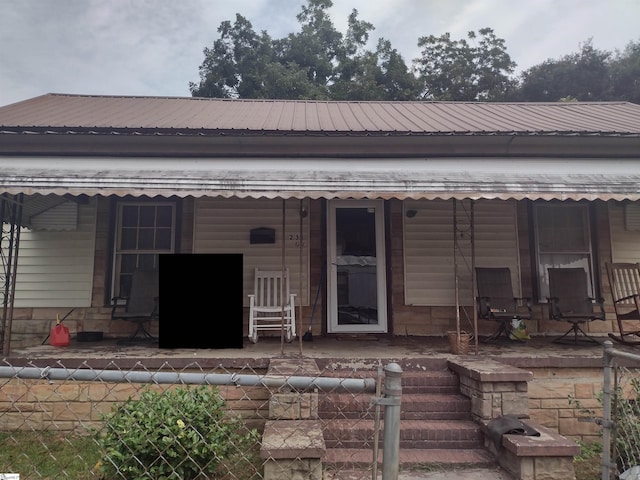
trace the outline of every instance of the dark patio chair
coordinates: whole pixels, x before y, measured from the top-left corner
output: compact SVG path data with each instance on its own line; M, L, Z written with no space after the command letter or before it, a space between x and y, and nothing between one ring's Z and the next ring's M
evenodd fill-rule
M640 266L636 263L607 263L606 266L618 328L618 333L609 333L609 337L621 343L631 345L636 345L640 344Z
M514 297L510 269L505 267L491 268L477 266L476 271L477 295L477 306L479 318L498 322L499 326L493 334L482 339L485 343L496 340L503 335L508 339L511 329L511 320L516 319L526 320L531 318L531 300L527 297Z
M589 296L586 270L582 268L548 268L550 297L547 297L549 318L555 320L569 323L571 327L565 334L554 339L553 343L568 343L576 345L582 342L599 344L600 342L582 330L581 325L594 320L606 320L602 298L594 298Z
M136 269L132 275L131 287L129 296L125 298L119 297L114 297L114 303L111 314L111 319L116 320L124 320L136 323L136 330L126 341L134 341L138 340L149 341L153 341L158 340L145 329L144 324L158 318L159 314L159 275L157 269Z

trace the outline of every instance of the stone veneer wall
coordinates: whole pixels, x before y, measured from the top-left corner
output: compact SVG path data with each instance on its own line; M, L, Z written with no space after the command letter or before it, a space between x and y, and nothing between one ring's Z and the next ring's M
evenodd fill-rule
M39 430L52 429L80 434L87 434L90 428L98 428L104 415L110 412L113 406L130 398L137 398L146 387L162 391L173 387L169 385L151 385L124 383L110 383L99 381L89 382L18 379L0 379L0 431L23 430ZM234 385L217 386L219 392L234 413L242 415L250 428L261 428L269 413L269 392L263 387L238 387Z
M529 369L534 373L534 378L528 383L529 409L531 418L541 425L548 427L569 438L578 439L588 442L599 442L602 428L593 422L580 421L579 418L586 416L579 407L595 411L598 416L602 416L602 406L597 398L603 387L603 368L589 367L580 368L576 367L560 368L546 367ZM570 402L569 397L577 400L579 406L574 402Z

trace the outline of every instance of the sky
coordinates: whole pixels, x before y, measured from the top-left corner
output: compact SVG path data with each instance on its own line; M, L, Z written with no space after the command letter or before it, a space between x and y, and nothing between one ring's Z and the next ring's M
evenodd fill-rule
M199 67L204 59L203 49L211 46L219 36L217 29L223 21L235 21L236 12L249 20L256 32L267 31L273 39L298 31L300 26L296 18L305 0L0 0L0 107L47 93L153 96L190 96L189 82L199 82ZM623 49L630 42L640 42L640 0L334 0L330 11L335 28L345 34L348 15L356 8L359 19L373 23L369 48L373 49L379 38L385 38L400 52L408 65L421 54L417 45L419 37L449 33L454 40L466 38L468 32L487 27L492 28L496 36L505 40L506 49L520 72L545 61L580 51L581 45L590 39L595 48L612 52Z

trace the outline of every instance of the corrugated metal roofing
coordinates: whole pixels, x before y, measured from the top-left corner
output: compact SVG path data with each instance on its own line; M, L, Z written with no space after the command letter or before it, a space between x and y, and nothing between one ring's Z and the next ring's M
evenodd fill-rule
M269 198L332 198L465 199L494 198L507 199L640 200L640 162L632 159L609 159L605 162L592 159L529 158L514 162L508 158L477 159L459 158L419 159L400 158L344 160L331 157L320 163L313 159L280 159L216 158L165 159L120 157L21 158L0 156L0 190L11 194L24 193L87 195L113 195L198 197L205 196Z
M0 108L0 138L9 136L18 142L0 145L0 191L10 194L194 196L310 198L472 198L640 200L640 105L623 102L581 103L364 102L340 102L96 96L49 94ZM201 139L212 144L203 153L193 154L183 149L198 141L189 134L206 136ZM267 150L257 136L272 135L280 150ZM316 144L314 136L326 141L316 159L308 153ZM108 145L98 152L94 136L73 134L99 133ZM393 144L378 152L374 147L390 136ZM246 150L248 142L233 137L255 135L251 151ZM138 137L158 148L140 151ZM427 153L427 144L445 142L436 152ZM493 150L480 150L495 139L501 144ZM546 148L558 139L567 147ZM308 143L305 155L296 149ZM592 137L600 143L594 154ZM399 147L412 144L408 154ZM84 145L84 151L73 150L74 145ZM30 133L37 134L39 142L33 142ZM278 136L298 136L280 141ZM172 144L171 152L162 149ZM154 140L163 136L168 142Z
M0 133L21 133L63 129L67 133L90 130L128 133L157 131L181 133L249 133L351 135L383 134L396 135L481 135L509 134L544 135L607 135L640 136L640 105L624 102L534 103L434 102L357 102L211 99L205 98L92 96L84 95L47 94L0 108Z

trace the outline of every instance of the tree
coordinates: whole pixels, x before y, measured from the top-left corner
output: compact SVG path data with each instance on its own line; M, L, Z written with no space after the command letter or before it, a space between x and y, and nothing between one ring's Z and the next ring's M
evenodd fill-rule
M615 56L610 63L611 85L611 100L624 100L640 104L640 42L630 42L622 52L617 52Z
M274 40L265 32L258 36L248 20L237 13L235 23L223 22L218 29L220 35L211 48L204 48L205 58L199 69L200 83L189 83L192 96L230 98L327 99L352 100L415 99L419 90L416 80L400 55L387 41L380 39L376 51L365 50L373 25L358 19L358 12L354 8L348 19L348 30L345 36L335 29L328 12L333 5L331 0L307 0L297 18L301 25L301 31Z
M611 87L609 65L610 52L597 50L593 46L590 39L582 45L580 52L566 55L557 60L548 60L527 70L522 73L518 95L520 99L527 101L558 101L564 99L574 99L580 101L597 101L610 99Z
M238 13L233 24L229 21L222 22L218 30L220 38L215 41L211 49L205 47L204 52L205 59L199 68L201 80L199 84L190 83L190 89L193 96L224 98L242 97L247 95L251 96L261 89L262 81L262 75L267 64L272 62L271 40L265 31L261 36L256 34L250 22Z
M414 66L423 85L422 98L433 100L490 101L506 99L515 87L515 81L508 76L514 72L516 65L507 53L504 40L497 38L491 28L479 29L478 34L472 31L467 34L468 39L452 40L449 32L437 37L433 35L420 37L417 45L422 48L422 57L414 60Z

